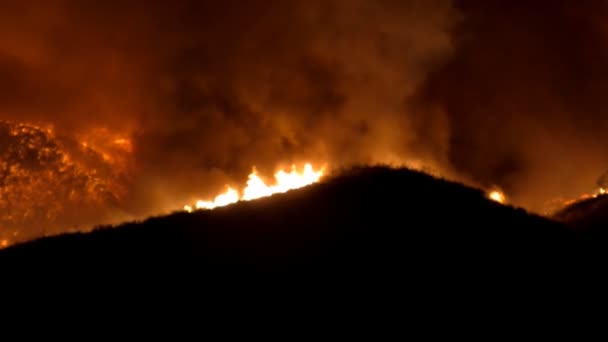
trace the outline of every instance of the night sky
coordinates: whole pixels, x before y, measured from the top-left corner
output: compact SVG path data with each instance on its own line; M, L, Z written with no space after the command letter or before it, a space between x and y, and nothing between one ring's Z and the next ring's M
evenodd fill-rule
M569 197L594 190L595 181L608 167L608 116L604 114L608 75L608 1L378 0L346 0L168 1L162 2L61 0L3 3L0 7L0 120L53 127L55 134L69 140L123 137L131 142L129 148L114 152L129 163L107 183L120 183L120 194L113 194L105 207L123 217L148 215L169 210L192 198L213 195L230 182L241 183L254 165L267 175L280 166L309 161L339 167L359 163L411 163L428 166L446 177L482 187L501 187L515 204L538 211L554 197ZM103 205L83 220L92 224L108 217ZM11 137L0 135L0 143L9 144Z

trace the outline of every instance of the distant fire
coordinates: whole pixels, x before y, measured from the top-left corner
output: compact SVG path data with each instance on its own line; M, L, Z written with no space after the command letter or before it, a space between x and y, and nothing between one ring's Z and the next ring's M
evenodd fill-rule
M602 188L598 188L595 193L591 194L583 194L576 198L561 201L561 207L565 207L573 204L579 202L593 198L596 198L603 195L607 194L607 193L606 189Z
M506 199L505 194L500 191L496 190L489 192L488 196L490 199L499 203L504 204L506 203Z
M545 207L542 213L547 216L552 216L564 209L573 205L589 200L608 195L608 191L604 187L599 187L592 193L584 193L576 197L572 198L566 198L562 197L553 199L545 204Z
M8 246L16 242L58 231L96 224L105 209L120 202L127 192L127 181L131 166L131 141L127 138L104 129L97 129L74 136L66 136L52 128L34 124L0 121L0 248Z
M211 209L224 206L241 201L248 201L270 196L274 194L287 192L287 191L304 187L318 182L324 174L324 168L315 170L311 164L306 164L302 172L300 172L293 165L291 172L279 171L274 175L275 180L275 184L271 185L266 184L258 175L255 169L249 176L245 189L240 193L236 190L230 187L223 193L217 196L211 201L198 200L194 206L190 205L185 205L184 210L188 212L192 212L196 209Z

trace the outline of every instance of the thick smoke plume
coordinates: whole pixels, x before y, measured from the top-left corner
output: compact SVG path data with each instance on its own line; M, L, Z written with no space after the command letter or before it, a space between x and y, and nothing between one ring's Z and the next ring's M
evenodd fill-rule
M26 123L32 127L52 127L55 133L107 156L106 161L117 159L104 148L89 145L104 138L127 144L132 162L118 181L129 190L112 197L111 212L120 211L119 217L139 217L175 209L193 198L215 194L228 182L241 183L254 165L263 173L274 171L276 167L302 162L329 163L332 167L357 163L417 161L432 164L444 160L449 127L441 110L413 103L412 98L430 71L445 62L453 50L449 31L459 17L449 0L396 1L337 0L275 1L168 1L164 2L118 1L88 2L65 0L3 4L0 13L0 120L8 123ZM105 206L98 203L98 217L72 203L74 212L82 212L91 224L108 219ZM109 167L101 160L98 168ZM7 144L16 144L9 135ZM63 152L67 143L58 143Z
M338 167L356 163L388 163L432 166L443 174L483 186L498 186L516 203L538 211L551 198L571 196L590 189L608 164L608 117L603 112L608 80L608 26L604 23L608 13L606 1L396 0L344 0L168 1L162 2L60 0L3 3L0 8L0 140L4 157L2 185L6 191L8 181L60 176L60 186L79 191L61 191L74 212L50 225L45 215L26 226L81 227L113 219L139 217L173 210L195 198L212 196L227 183L241 184L254 165L264 175L281 166L308 161ZM38 145L52 149L53 159L35 162ZM38 206L54 193L43 186L45 193L39 197L24 193L20 198L38 198ZM10 199L4 196L1 217L12 216ZM39 235L41 231L24 228L23 237ZM12 134L20 124L28 125L24 134ZM35 141L31 146L18 148L21 141Z
M518 204L537 211L543 211L547 202L555 198L571 198L594 190L597 178L608 168L608 117L606 113L606 93L608 89L608 14L608 1L558 1L548 0L526 1L493 0L487 1L462 0L455 3L464 17L453 34L455 50L449 62L434 70L421 89L425 102L440 106L448 116L450 125L449 164L470 178L487 185L499 185Z

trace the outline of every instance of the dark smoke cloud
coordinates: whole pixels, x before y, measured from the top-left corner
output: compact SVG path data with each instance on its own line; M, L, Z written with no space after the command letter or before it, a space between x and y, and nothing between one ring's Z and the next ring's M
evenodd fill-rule
M269 172L278 163L298 162L308 159L339 164L354 162L391 161L413 158L409 146L418 139L409 122L406 101L431 68L445 58L451 46L447 30L454 14L447 1L412 1L405 3L397 1L277 1L244 5L240 2L229 2L221 7L201 8L197 5L187 11L190 15L168 23L170 27L180 24L188 28L186 42L172 48L175 54L162 61L160 75L163 81L156 97L161 100L153 107L165 114L146 121L140 143L148 147L143 162L163 165L153 184L161 184L166 174L182 173L198 175L198 185L184 184L179 192L221 182L215 178L225 176L243 179L253 164ZM168 37L171 43L183 40L181 28L175 36ZM169 182L162 194L178 189L174 182ZM201 172L214 168L218 173Z
M596 179L608 166L608 123L604 100L608 84L607 3L603 1L412 0L210 1L105 1L97 3L69 0L27 2L5 1L0 5L0 119L53 126L57 135L78 140L100 131L103 137L129 137L133 142L126 194L118 199L120 218L153 214L173 209L194 198L214 195L227 183L241 184L253 165L265 173L296 161L329 162L332 166L379 162L430 164L444 174L482 186L501 186L516 203L539 211L553 197L571 197L592 189ZM108 216L90 217L91 224Z
M412 0L190 1L147 2L58 0L3 3L0 7L0 120L54 125L58 135L79 138L101 131L132 138L132 177L128 177L128 194L118 202L120 218L145 215L171 210L196 197L212 196L228 182L240 185L254 164L265 174L292 162L329 162L331 166L379 162L418 162L438 168L443 174L483 186L501 186L516 203L539 211L552 197L571 197L592 189L596 179L608 166L608 117L603 113L608 85L607 3L603 1Z
M465 17L454 33L455 52L449 62L435 70L420 92L425 101L440 107L448 114L450 125L449 162L471 178L487 185L499 185L506 189L517 203L540 211L547 200L557 197L571 197L593 190L596 180L608 166L606 96L608 88L608 27L605 20L608 16L608 1L484 1L462 0L456 4Z
M0 6L0 119L52 124L59 133L78 136L101 127L133 139L135 169L129 197L122 204L126 211L141 215L174 208L184 200L216 193L227 182L241 183L253 165L268 172L280 165L303 161L328 162L333 166L370 162L404 162L416 160L439 165L445 162L450 129L443 108L414 100L428 73L444 63L452 52L451 29L460 17L449 0L375 1L368 0L235 1L112 1L90 2L63 0L5 3Z

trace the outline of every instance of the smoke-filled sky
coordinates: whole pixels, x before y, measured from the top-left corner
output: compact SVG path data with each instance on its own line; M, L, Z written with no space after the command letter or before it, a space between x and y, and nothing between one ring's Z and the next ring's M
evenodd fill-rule
M342 0L110 1L5 1L0 7L0 120L52 125L59 134L79 138L102 130L131 139L133 144L127 194L119 202L123 211L137 215L163 211L192 198L216 194L228 181L241 183L253 165L268 173L281 165L310 161L334 166L379 162L405 163L415 161L432 166L449 176L486 186L501 186L517 204L538 210L545 201L557 196L569 196L593 189L595 180L608 166L607 141L608 116L604 115L604 93L608 88L608 3L604 1L396 0Z
M450 136L448 148L450 164L478 181L495 183L505 188L516 201L530 208L538 209L544 201L560 196L570 197L592 190L599 175L608 169L608 119L605 102L608 83L608 2L600 0L578 1L557 0L505 1L461 1L456 4L465 17L450 37L456 50L448 62L433 71L421 89L425 102L439 106L448 116Z

